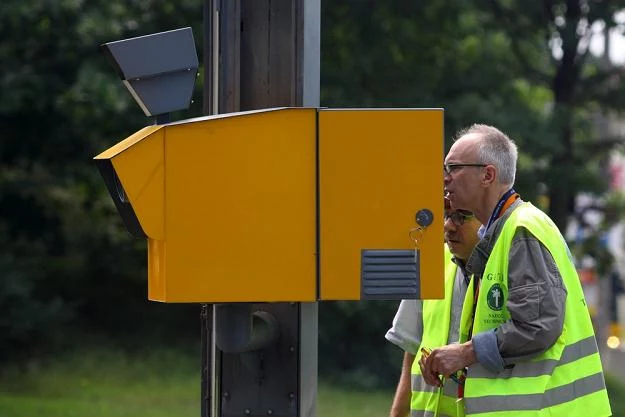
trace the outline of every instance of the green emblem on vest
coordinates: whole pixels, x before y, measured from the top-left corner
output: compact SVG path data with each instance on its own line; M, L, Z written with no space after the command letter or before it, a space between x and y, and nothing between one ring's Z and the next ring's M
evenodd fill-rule
M504 302L503 298L504 294L499 284L493 284L490 288L487 294L487 303L490 308L497 311L501 310Z

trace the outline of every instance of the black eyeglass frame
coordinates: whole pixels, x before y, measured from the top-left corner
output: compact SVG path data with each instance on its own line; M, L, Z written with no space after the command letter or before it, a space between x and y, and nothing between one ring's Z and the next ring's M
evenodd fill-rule
M444 215L444 221L448 221L446 220L450 218L453 224L458 227L463 226L466 221L472 219L475 215L470 212L461 211L457 210L456 211L446 212Z
M454 170L459 168L466 167L485 167L489 164L468 163L451 163L449 164L443 164L443 172L447 175L451 175Z

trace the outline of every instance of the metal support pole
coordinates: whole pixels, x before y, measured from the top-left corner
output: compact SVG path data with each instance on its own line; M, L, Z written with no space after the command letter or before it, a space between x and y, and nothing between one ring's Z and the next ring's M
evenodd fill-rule
M202 303L200 316L201 320L201 407L201 417L211 417L212 391L212 374L211 370L212 362L212 328L212 305Z
M265 311L252 312L251 303L233 303L229 304L217 304L214 306L215 328L215 334L214 342L220 350L230 353L241 353L252 352L270 347L270 345L276 342L279 336L279 329L277 321L273 315Z
M216 87L218 83L217 74L218 58L216 46L219 42L218 29L218 12L216 2L219 0L203 0L203 35L202 58L204 71L203 76L203 115L211 115L216 113L217 92ZM217 373L218 359L214 342L213 305L202 303L200 316L201 320L201 405L201 417L217 417L216 411L218 407L215 396L215 386L213 376Z
M204 114L211 114L286 106L319 107L320 29L320 0L204 0ZM202 333L203 355L202 417L223 417L273 415L283 417L315 417L317 389L317 303L255 303L246 305L228 306L212 307L212 331L207 330ZM235 321L239 330L257 322L260 333L255 335L244 330L229 335L229 323ZM210 359L212 367L205 364ZM216 344L219 337L221 348ZM210 349L212 356L206 354Z
M165 114L160 114L155 116L154 119L156 125L160 125L170 123L171 121L171 114L169 113L163 113Z
M216 36L217 18L217 9L215 3L216 0L204 0L203 5L203 43L202 50L203 54L202 58L204 71L203 74L203 115L211 115L216 113L216 108L214 104L216 98L215 87L217 84L215 78L217 60L215 56L215 42L218 42L218 37Z

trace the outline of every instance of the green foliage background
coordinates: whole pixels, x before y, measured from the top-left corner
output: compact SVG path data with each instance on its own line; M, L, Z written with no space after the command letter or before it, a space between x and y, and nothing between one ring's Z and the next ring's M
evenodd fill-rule
M201 52L201 0L55 0L4 0L0 5L0 259L0 361L11 361L102 338L124 345L194 343L199 338L199 305L162 305L146 301L145 242L132 238L124 229L91 158L149 122L124 89L97 47L105 42L191 25ZM623 32L613 17L625 1L583 2L568 0L523 1L453 0L397 0L381 2L372 0L323 0L322 5L322 105L337 107L444 107L447 146L456 130L474 122L492 123L502 128L520 144L518 187L526 199L535 200L543 183L551 199L551 214L560 226L565 226L576 192L605 190L605 153L623 140L619 137L602 137L592 125L596 114L623 112L620 71L606 66L583 47L589 25L598 19ZM366 386L393 384L397 377L401 353L383 340L397 304L334 302L320 305L320 368L327 375ZM194 104L181 118L200 116L201 84L197 85ZM559 59L553 45L561 45Z

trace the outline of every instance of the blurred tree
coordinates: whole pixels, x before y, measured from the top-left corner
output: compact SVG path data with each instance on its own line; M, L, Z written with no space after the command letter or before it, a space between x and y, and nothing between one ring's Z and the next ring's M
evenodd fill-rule
M593 116L614 111L621 114L625 108L625 98L619 89L624 69L607 64L606 56L600 59L592 55L590 49L591 42L604 34L604 28L613 29L623 34L625 28L622 13L625 8L625 1L548 0L529 2L514 0L503 1L479 0L477 4L487 12L484 25L487 29L499 32L507 38L514 57L521 70L513 76L536 88L549 91L549 106L544 109L545 122L524 137L525 150L533 159L531 164L549 188L550 215L561 229L565 228L568 220L574 209L574 198L581 191L604 191L607 184L606 175L601 166L607 154L616 144L623 143L624 137L601 137Z
M145 302L145 242L134 240L127 234L91 160L96 154L151 121L145 119L97 48L104 42L201 23L201 2L150 0L143 1L4 0L0 9L0 61L2 65L0 80L0 242L2 246L0 292L0 359L41 346L68 331L70 322L74 327L89 326L96 330L135 332L152 319L180 315L182 308L173 306L164 315L158 306ZM128 311L136 314L128 320Z
M319 309L319 373L326 380L351 386L368 389L381 386L391 387L396 384L403 355L399 348L386 341L384 335L390 326L392 318L398 307L399 302L369 301L343 301L329 302L321 302Z

